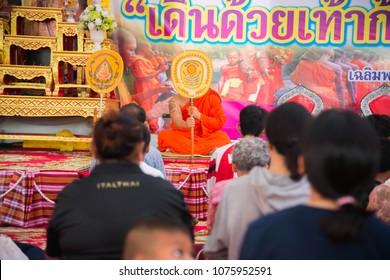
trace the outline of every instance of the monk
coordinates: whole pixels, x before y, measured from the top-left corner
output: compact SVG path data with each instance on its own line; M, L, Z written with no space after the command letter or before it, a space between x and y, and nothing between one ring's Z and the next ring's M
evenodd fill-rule
M160 151L164 151L169 150L176 153L187 154L191 154L191 128L194 127L194 153L204 155L212 153L217 148L225 145L231 142L227 134L221 131L226 119L221 104L221 99L217 92L210 89L204 96L194 99L194 106L190 106L190 100L179 95L175 95L170 99L169 106L170 115L172 120L171 129L160 132L158 139L158 144Z
M358 81L357 84L356 106L357 109L360 108L360 104L363 97L374 89L372 86L371 82L368 82ZM363 60L364 54L363 52L359 50L355 50L353 53L353 58L350 62L358 66L359 70L363 70L364 67L369 66L370 66L368 63Z
M255 102L257 98L261 88L265 83L262 77L259 64L257 60L257 54L258 50L255 46L251 45L246 45L244 48L240 49L242 57L242 60L240 64L242 71L246 74L245 93L241 99L240 102L249 102L247 101Z
M133 98L137 103L141 104L145 111L149 111L153 106L158 97L158 93L167 91L163 84L159 81L157 77L160 73L164 72L168 69L168 65L162 65L156 69L154 67L152 63L148 58L152 56L152 51L150 43L146 42L140 42L137 47L136 52L137 55L133 58L131 65L131 69L134 75L134 93Z
M345 56L345 52L342 48L338 48L334 50L334 54L333 61L336 64L340 66L343 71L342 73L342 77L343 85L345 89L345 100L344 104L346 105L346 108L351 108L355 105L356 95L356 86L355 88L353 82L349 81L348 78L348 72L353 70L351 66L344 63L343 62Z
M333 51L329 49L312 46L302 56L295 70L291 74L290 78L293 83L297 84L301 84L321 96L326 108L331 108L344 107L344 89L342 85L342 70L340 66L328 61L333 55Z
M227 55L227 59L229 64L222 66L220 70L220 79L218 85L220 94L224 99L239 102L243 95L245 90L244 86L246 78L239 64L241 59L241 55L239 51L232 49Z
M132 99L131 94L134 93L134 76L131 70L131 64L135 56L135 50L137 46L137 41L133 34L128 30L124 28L120 28L116 33L116 39L118 43L119 54L120 54L123 60L124 66L124 70L121 82L118 86L118 90L120 99L120 103L121 107L129 103L131 103Z

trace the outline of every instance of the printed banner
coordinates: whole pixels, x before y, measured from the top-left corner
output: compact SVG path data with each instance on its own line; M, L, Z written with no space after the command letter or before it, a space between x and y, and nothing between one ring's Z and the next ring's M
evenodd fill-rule
M127 88L120 95L130 94L133 100L142 105L147 112L149 121L168 113L168 101L175 93L170 77L170 66L173 56L183 50L202 50L209 55L213 63L213 79L211 87L219 93L226 107L240 107L251 103L272 107L281 102L298 101L310 110L325 108L345 108L360 110L362 98L390 81L390 0L270 0L266 1L250 0L111 0L110 5L120 29L112 35L117 42L125 67L123 80ZM225 112L229 123L231 118L237 118L237 110L233 112ZM379 113L389 113L385 107L376 104ZM163 129L162 118L155 129ZM389 94L387 89L380 92Z

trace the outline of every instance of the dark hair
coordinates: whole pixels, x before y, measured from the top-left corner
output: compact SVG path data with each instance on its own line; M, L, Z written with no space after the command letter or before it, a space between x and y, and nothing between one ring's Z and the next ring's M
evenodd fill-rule
M240 111L240 125L242 136L251 135L258 137L262 132L264 130L265 118L268 114L268 112L264 109L258 106L254 105L250 105L245 107Z
M163 217L159 216L161 217L156 217L145 219L142 220L133 225L130 229L130 231L133 230L143 228L141 229L152 230L157 230L155 229L170 231L174 231L178 230L183 232L187 234L192 238L188 228L183 222L173 219L174 218Z
M297 182L302 176L298 171L298 157L301 153L300 141L304 130L312 119L311 114L302 106L293 102L285 103L273 110L269 115L266 121L266 134L270 144L276 148L277 152L284 156L286 165L291 174L290 177Z
M144 145L143 152L145 153L150 144L151 138L150 132L149 132L148 128L144 125L143 129L144 133L143 142L144 140Z
M135 103L129 103L120 108L120 112L125 114L138 120L139 122L144 123L146 120L146 113L144 109L142 107Z
M173 219L174 218L163 217L154 217L140 220L140 221L135 223L129 230L126 236L124 254L124 258L128 259L132 259L138 254L142 252L146 253L150 250L147 247L151 246L156 239L154 238L153 234L155 230L160 230L165 231L170 233L179 231L187 235L192 241L192 231L189 230L183 222Z
M377 138L374 130L366 120L361 118L355 113L348 111L329 110L319 115L310 126L305 134L303 142L303 152L306 172L313 188L319 192L322 197L334 200L347 196L358 197L368 190L373 181L378 169L379 157L379 147ZM341 205L340 210L324 218L321 223L326 233L332 240L340 242L358 239L365 226L369 213L355 205L351 202Z
M126 160L127 157L131 155L137 143L143 142L144 136L143 129L144 125L135 119L118 112L111 111L104 115L103 118L99 119L95 126L93 134L93 140L95 144L97 155L103 160Z
M390 117L386 115L373 114L366 117L366 118L375 129L378 136L380 137L384 137L386 138L390 136Z
M386 172L390 170L390 139L385 138L381 138L380 141L380 159L379 172Z

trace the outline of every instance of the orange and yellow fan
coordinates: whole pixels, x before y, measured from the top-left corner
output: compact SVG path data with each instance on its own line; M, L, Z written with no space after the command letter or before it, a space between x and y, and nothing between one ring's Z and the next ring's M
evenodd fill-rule
M212 80L213 69L211 60L208 55L204 52L196 50L186 50L177 54L174 58L171 65L171 78L174 86L178 94L186 98L190 98L190 105L193 106L194 98L198 98L206 94L210 87ZM191 163L193 163L194 153L194 129L192 126L191 131Z
M120 55L116 52L112 50L100 50L93 53L89 58L86 65L86 80L90 88L95 92L99 93L100 97L100 113L99 117L103 116L102 115L102 109L103 105L102 100L104 94L106 96L118 86L121 81L123 73L123 61Z

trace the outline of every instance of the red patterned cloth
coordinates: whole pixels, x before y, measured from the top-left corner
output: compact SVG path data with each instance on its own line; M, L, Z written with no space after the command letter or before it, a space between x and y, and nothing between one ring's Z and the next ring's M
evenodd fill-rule
M34 170L0 170L0 212L1 216L0 221L1 225L29 228L36 227L46 227L54 209L54 202L61 190L70 183L79 178L79 172L75 171L56 171Z
M203 165L193 165L191 169L188 165L171 164L165 165L167 176L167 180L169 181L178 189L184 194L184 199L187 205L189 212L195 217L203 221L207 217L208 199L206 192L207 168Z

